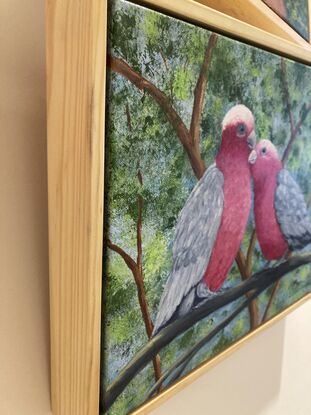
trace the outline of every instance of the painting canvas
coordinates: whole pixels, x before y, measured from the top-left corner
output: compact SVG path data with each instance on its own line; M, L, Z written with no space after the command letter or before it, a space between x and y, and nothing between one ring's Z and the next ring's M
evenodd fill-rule
M113 0L109 9L105 186L105 216L103 266L103 305L101 391L101 414L126 415L152 399L203 363L208 361L309 293L311 289L310 261L311 224L310 217L311 185L309 180L311 169L311 67L124 0Z
M266 4L288 23L291 26L303 37L307 40L309 40L309 15L308 0L263 0Z

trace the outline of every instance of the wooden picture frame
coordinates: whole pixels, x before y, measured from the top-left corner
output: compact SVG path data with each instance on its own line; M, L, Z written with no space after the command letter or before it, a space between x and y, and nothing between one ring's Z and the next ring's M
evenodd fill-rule
M83 0L76 2L65 0L48 0L46 4L47 39L48 175L50 284L52 401L53 413L57 415L96 415L99 410L100 349L101 310L104 191L104 147L107 11L107 0ZM311 65L311 47L306 43L293 43L190 0L143 0L142 4L199 25L281 54L307 64ZM190 374L139 409L134 413L139 414L147 412L195 379L226 356L242 345L245 341L280 319L309 298L310 293L281 313Z

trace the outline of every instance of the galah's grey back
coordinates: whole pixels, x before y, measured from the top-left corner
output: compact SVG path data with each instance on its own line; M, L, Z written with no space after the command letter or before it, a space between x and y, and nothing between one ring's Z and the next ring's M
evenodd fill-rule
M179 316L188 312L192 307L196 293L196 289L202 279L207 267L217 235L221 220L223 210L224 198L223 188L224 182L223 175L214 163L208 169L192 191L178 218L173 245L173 263L172 270L165 285L160 302L154 328L153 334L156 334L163 326L167 324L176 312Z
M311 242L311 224L309 219L307 206L303 195L299 186L291 175L286 169L281 169L277 176L277 183L275 197L275 207L277 219L283 234L291 250L298 250L303 248Z

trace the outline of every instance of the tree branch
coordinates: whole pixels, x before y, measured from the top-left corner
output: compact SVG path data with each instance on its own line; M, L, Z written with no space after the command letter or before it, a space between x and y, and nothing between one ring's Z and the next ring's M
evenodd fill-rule
M139 194L137 197L137 208L138 216L137 214L136 232L137 254L137 258L136 262L137 266L137 272L134 276L138 292L139 301L148 337L150 338L153 330L153 324L151 320L148 308L145 289L143 277L142 260L142 219L143 201L143 197ZM142 171L138 170L137 177L139 182L142 187L143 181L141 172Z
M199 150L200 134L200 127L204 102L205 95L208 78L208 70L211 63L212 53L217 41L218 35L214 33L212 33L209 39L205 52L203 61L200 72L194 92L194 99L192 115L191 123L190 128L190 133L192 140L193 145Z
M264 323L268 320L269 312L275 297L280 284L280 280L278 280L274 285L268 302L263 315L261 323L263 324Z
M112 250L120 255L130 270L132 271L133 275L137 273L137 266L136 262L132 259L130 255L125 252L122 248L117 245L112 243L108 238L106 241L107 246Z
M248 306L252 299L253 299L259 294L253 293L250 298L245 301L235 310L227 317L223 320L215 327L205 336L197 343L180 357L170 368L165 371L148 393L148 398L151 398L154 393L158 388L176 369L180 368L170 380L169 384L171 384L178 379L189 363L192 359L200 350L203 347L233 320L241 312Z
M289 92L289 88L287 78L287 74L286 65L285 61L283 57L281 57L281 72L283 81L283 85L284 95L285 100L288 113L290 122L291 136L294 134L295 126L295 124L292 110Z
M246 270L248 275L251 276L252 268L252 264L253 256L257 238L255 228L252 232L251 236L247 253L246 262Z
M277 267L263 270L255 274L237 286L225 292L212 298L200 307L196 308L186 315L174 321L164 328L143 347L136 355L122 370L105 392L103 397L104 407L107 411L119 395L136 375L139 371L143 369L156 354L178 336L198 322L220 308L236 300L253 290L257 292L252 293L257 296L267 288L283 276L301 266L311 262L311 254L305 255L297 255L292 257Z
M199 152L193 147L190 133L179 115L173 107L166 95L151 82L133 70L126 62L121 59L114 57L108 55L107 64L114 72L118 73L130 81L140 90L148 92L155 100L163 110L168 120L176 131L177 135L187 154L193 170L197 178L200 179L204 173L206 168L204 162L201 157Z
M290 124L290 128L291 132L289 141L287 145L283 154L282 159L283 163L285 164L287 160L292 147L295 140L303 122L308 114L311 110L311 104L307 107L303 115L299 120L295 126L295 122L292 110L288 83L287 79L287 75L286 64L284 58L281 58L281 72L283 80L283 85L285 102L288 113Z
M251 277L252 267L252 260L253 250L256 242L255 235L255 231L253 231L247 253L247 256L244 255L241 249L239 251L236 257L236 262L241 276L243 281L244 281ZM259 313L258 306L256 300L252 300L248 305L250 318L250 329L254 329L258 326L259 320ZM249 298L250 294L248 292L245 297Z
M242 276L244 275L244 271L246 266L246 259L241 249L240 249L237 254L236 258L235 258L238 268L243 280L246 279Z

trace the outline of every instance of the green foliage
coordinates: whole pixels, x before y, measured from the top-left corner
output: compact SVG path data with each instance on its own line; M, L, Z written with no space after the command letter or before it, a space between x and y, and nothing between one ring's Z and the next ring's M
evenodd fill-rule
M155 317L163 287L171 269L171 250L177 218L196 181L188 160L174 129L159 106L150 95L142 92L120 75L110 72L108 77L105 206L105 235L136 260L137 246L138 196L143 198L142 219L143 269L144 281L151 318ZM111 55L124 59L132 68L155 84L166 95L189 129L192 112L194 90L210 34L205 30L121 0L117 0L111 4L109 47ZM220 36L212 55L201 125L201 154L207 165L213 163L221 138L221 122L227 110L236 103L245 103L255 114L257 138L267 138L273 141L282 155L290 137L290 123L285 99L280 57ZM111 381L147 340L133 276L121 256L107 249L105 253L104 285L106 294L104 301L105 329L103 335L105 340L104 357L107 363L103 370L103 385ZM310 68L286 59L287 79L295 123L302 119L303 123L286 165L296 178L308 199L311 194L310 174L311 168L311 115L307 111L311 95ZM179 355L187 350L210 331L236 304L231 304L198 324L176 339L161 352L161 363L163 371L171 366ZM283 278L271 315L279 312L311 290L310 267L305 266ZM249 331L249 317L246 311L240 315L193 359L187 371L223 350ZM109 411L109 415L122 415L141 404L146 391L154 384L154 373L151 363L131 383ZM253 261L253 271L262 269L266 264L256 243ZM223 288L228 288L241 281L239 272L235 264ZM270 288L260 295L258 302L262 316L271 293ZM252 215L241 248L246 252L253 227ZM142 176L142 186L138 178L139 170Z
M176 68L173 84L173 91L176 98L180 100L185 100L189 97L190 93L190 89L192 82L192 77L193 73L189 69L180 67L182 68Z

